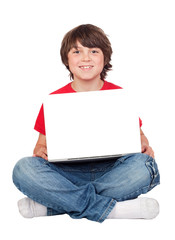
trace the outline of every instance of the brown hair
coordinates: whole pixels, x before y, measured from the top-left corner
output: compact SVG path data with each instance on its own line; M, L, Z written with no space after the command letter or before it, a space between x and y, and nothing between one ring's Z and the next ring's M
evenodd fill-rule
M73 75L70 70L68 64L68 54L71 49L71 48L75 47L76 49L77 45L77 41L78 41L85 47L92 48L96 47L101 49L104 55L104 66L103 70L100 75L102 80L104 80L107 74L107 71L111 70L112 66L110 63L111 59L112 51L111 44L109 40L103 30L93 25L89 24L84 24L86 25L81 25L69 31L64 37L62 41L60 52L62 61L63 63L67 68L70 72L70 76L73 80Z

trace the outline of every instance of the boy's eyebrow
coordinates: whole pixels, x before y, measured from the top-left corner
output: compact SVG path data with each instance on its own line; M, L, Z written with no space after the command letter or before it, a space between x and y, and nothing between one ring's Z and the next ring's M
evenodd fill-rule
M75 45L71 47L73 48L71 49L81 49L82 47L77 45ZM96 48L100 48L95 46L93 47L86 47L90 49Z

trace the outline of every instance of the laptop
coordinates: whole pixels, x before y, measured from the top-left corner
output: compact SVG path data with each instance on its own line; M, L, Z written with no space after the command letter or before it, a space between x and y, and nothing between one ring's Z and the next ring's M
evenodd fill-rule
M87 161L101 160L115 158L127 154L141 152L139 117L131 97L124 89L116 89L112 90L95 91L85 92L68 93L48 95L44 102L44 110L48 159L51 162L64 162Z

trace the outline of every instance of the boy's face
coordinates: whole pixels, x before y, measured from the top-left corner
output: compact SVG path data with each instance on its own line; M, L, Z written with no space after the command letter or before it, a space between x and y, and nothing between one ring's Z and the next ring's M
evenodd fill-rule
M68 66L74 77L74 80L98 80L100 79L100 75L104 67L104 55L101 49L97 48L88 48L81 45L80 42L77 42L77 48L73 48L69 51L68 56Z

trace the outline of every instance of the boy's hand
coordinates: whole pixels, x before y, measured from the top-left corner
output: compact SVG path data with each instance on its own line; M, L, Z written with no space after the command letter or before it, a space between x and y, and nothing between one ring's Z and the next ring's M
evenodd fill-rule
M154 157L154 153L153 149L149 146L149 144L148 140L142 131L141 129L141 144L142 150L141 148L142 153L146 154L152 157L153 159Z
M153 159L154 157L154 151L153 150L150 146L146 145L142 145L142 153L146 154L152 157Z
M39 136L39 137L33 152L33 157L40 157L46 160L48 160L47 152L46 137L46 136L40 133Z
M33 157L40 157L46 160L48 160L47 151L47 150L46 146L39 144L35 147L33 154Z

